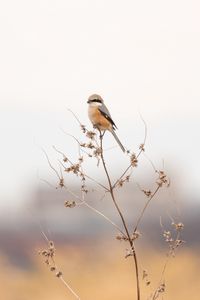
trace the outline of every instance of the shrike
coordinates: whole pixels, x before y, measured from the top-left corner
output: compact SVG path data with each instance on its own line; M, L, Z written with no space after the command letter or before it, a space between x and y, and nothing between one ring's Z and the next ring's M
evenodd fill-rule
M115 130L117 127L112 119L112 118L106 106L105 105L103 100L101 96L97 94L92 94L88 99L87 103L89 104L88 113L89 118L93 125L95 127L102 131L106 131L106 130L110 131L119 145L123 152L125 152L125 149L118 138L115 132Z

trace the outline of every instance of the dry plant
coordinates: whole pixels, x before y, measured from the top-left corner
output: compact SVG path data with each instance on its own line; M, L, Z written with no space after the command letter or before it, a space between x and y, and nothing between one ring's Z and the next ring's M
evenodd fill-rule
M47 248L42 250L37 253L42 256L44 260L44 262L52 273L54 273L57 278L59 278L66 288L73 294L76 299L80 299L80 298L75 292L72 288L66 281L64 278L62 273L58 267L55 260L55 252L56 250L53 241L48 240L48 239L44 232L42 232L43 235L47 243Z
M54 171L58 179L58 183L56 187L66 190L70 195L70 200L66 200L65 207L71 209L83 205L102 217L114 227L117 231L116 240L123 241L127 244L125 258L132 260L133 270L135 274L136 294L136 299L141 300L141 281L145 280L146 286L151 284L147 271L139 268L138 255L136 247L137 240L140 236L139 227L145 213L156 194L164 187L169 187L170 182L164 170L157 170L151 161L150 162L156 175L154 185L151 190L138 187L146 198L145 204L142 208L134 224L128 226L126 218L119 205L116 195L117 188L125 188L127 182L129 182L134 173L134 169L138 167L140 157L145 151L145 147L147 132L147 126L143 119L145 130L144 139L138 148L138 153L127 150L125 154L128 160L127 165L122 173L117 180L113 181L110 174L104 154L105 150L103 144L103 138L105 133L95 128L92 131L87 129L80 121L75 114L71 111L73 115L78 122L85 139L84 142L80 141L75 136L70 135L76 142L78 146L78 157L76 162L72 161L68 155L58 149L54 145L54 149L62 158L62 160L59 159L59 171L54 167L45 151L44 152L50 168ZM161 278L155 291L151 293L148 299L155 300L165 291L165 286L164 275L169 258L175 255L175 251L182 243L180 233L183 228L183 223L171 223L177 234L174 238L171 231L166 231L160 221L161 226L165 240L169 246L169 250L167 254L167 258L162 271ZM92 181L97 186L102 189L103 195L109 194L118 215L120 222L115 222L103 212L97 209L87 202L87 196L90 191L88 185L88 181ZM44 236L48 243L48 248L39 252L44 258L45 263L49 266L50 270L61 280L74 296L76 299L81 299L76 293L65 281L61 272L56 265L55 258L55 250L53 242L48 240L45 234ZM94 159L94 166L98 168L102 166L107 185L103 184L85 171L84 162L88 159ZM80 193L78 194L73 191L67 183L67 174L72 174L80 179ZM121 226L117 224L121 222Z

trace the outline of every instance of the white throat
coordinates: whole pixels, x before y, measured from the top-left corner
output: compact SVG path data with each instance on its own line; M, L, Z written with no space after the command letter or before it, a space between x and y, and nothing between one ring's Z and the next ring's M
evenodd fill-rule
M92 107L98 107L102 106L102 103L98 102L93 102L89 103L89 106Z

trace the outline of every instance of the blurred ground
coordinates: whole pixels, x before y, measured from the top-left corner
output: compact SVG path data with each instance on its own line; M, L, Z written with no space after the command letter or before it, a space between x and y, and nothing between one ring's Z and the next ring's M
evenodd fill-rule
M92 241L88 245L65 245L57 247L56 258L57 263L64 275L65 280L72 286L82 299L92 300L93 299L101 300L124 299L135 299L135 279L133 274L132 258L126 259L123 257L124 251L124 247L123 243L117 241L111 243L107 241ZM0 262L1 274L0 278L1 284L1 298L8 300L30 300L34 299L53 300L75 299L70 293L47 267L42 261L42 257L37 255L37 249L30 249L30 257L32 261L32 266L28 269L22 269L12 265L5 255L1 255ZM181 248L174 259L173 257L168 264L165 276L166 292L161 297L161 299L179 299L184 300L189 299L198 300L200 291L199 268L199 257L198 253L193 252L186 248ZM146 299L157 286L160 278L165 258L165 250L157 248L158 249L140 249L139 254L140 267L148 271L148 279L152 283L147 287L143 279L141 287L143 297L141 299ZM37 247L38 249L44 247L44 244Z
M53 189L44 188L35 191L32 198L27 201L26 205L13 212L9 210L1 214L0 221L0 266L1 298L8 300L30 300L34 299L53 300L75 299L44 263L43 257L38 255L38 251L47 247L42 231L47 235L49 239L55 241L56 253L56 262L59 268L63 273L65 279L83 299L88 300L135 299L135 279L132 258L124 259L128 245L124 242L116 240L117 230L100 216L82 205L71 209L64 207L64 201L72 199L65 192ZM154 198L147 210L139 227L141 236L136 242L140 270L141 282L142 300L146 300L158 286L168 250L168 246L163 236L163 230L170 230L174 238L176 234L172 221L185 223L181 237L185 242L177 251L175 258L170 259L164 278L166 286L166 291L159 299L180 300L190 299L195 300L199 299L200 286L199 269L200 262L199 255L199 203L194 201L190 202L186 199L180 200L176 194L167 189ZM134 225L141 210L144 206L146 199L141 192L136 192L134 187L127 185L126 193L121 190L117 190L118 203L122 209L130 229ZM121 227L121 223L108 196L99 201L100 196L97 191L93 192L91 186L91 191L87 197L88 203L103 212ZM148 279L151 283L147 287L141 273L145 269L148 273ZM160 216L162 219L163 229L160 223Z

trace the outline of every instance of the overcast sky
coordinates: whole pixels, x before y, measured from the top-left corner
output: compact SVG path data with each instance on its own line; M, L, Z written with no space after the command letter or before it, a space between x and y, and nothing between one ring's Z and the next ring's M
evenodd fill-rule
M0 205L12 205L28 197L31 186L38 186L37 174L48 169L41 147L50 152L51 145L57 145L73 156L74 146L70 138L64 135L61 128L68 132L77 134L77 123L66 109L69 108L76 112L84 124L90 126L87 116L87 99L90 94L97 93L102 95L119 129L118 136L128 148L136 148L143 138L143 125L139 116L140 112L148 125L147 153L160 167L162 160L173 170L185 194L199 195L200 107L200 1L163 1L93 0L87 1L48 0L22 1L6 0L0 2L0 117L1 139L0 172ZM111 136L107 136L106 143L110 146L116 145ZM114 155L121 156L120 149L114 148Z

